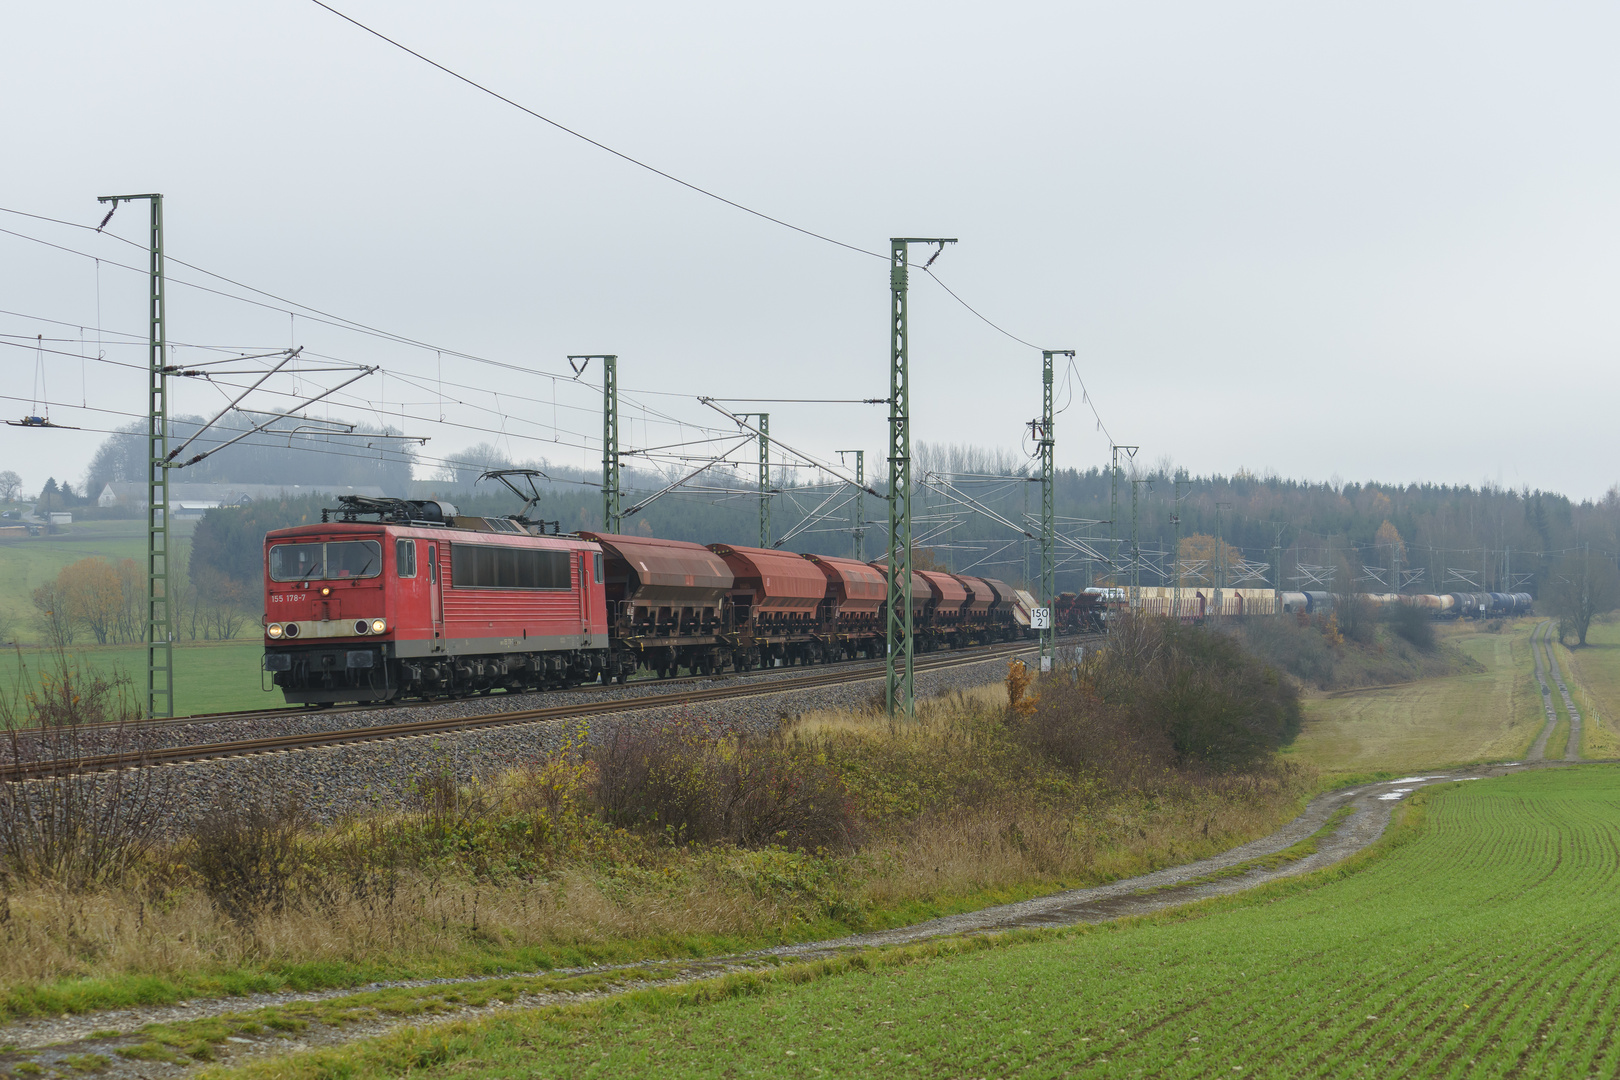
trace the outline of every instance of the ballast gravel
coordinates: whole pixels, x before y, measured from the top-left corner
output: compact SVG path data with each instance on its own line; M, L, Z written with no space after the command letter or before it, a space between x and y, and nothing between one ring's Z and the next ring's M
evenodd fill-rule
M428 703L410 702L372 708L313 709L279 709L280 694L266 694L266 708L278 710L260 715L229 715L133 724L121 729L86 727L75 734L75 754L131 753L197 744L295 736L419 721L461 718L516 711L580 705L595 701L614 702L689 690L761 685L837 670L871 670L876 678L883 673L882 661L852 661L834 668L796 666L749 673L664 681L649 678L624 685L589 685L567 690L501 693ZM15 750L26 760L52 755L47 748L37 752L31 736L15 740L0 739L0 766L13 762ZM1002 652L986 663L1006 664L1010 656ZM918 673L918 693L927 685L925 673Z
M327 823L355 813L406 806L423 776L449 773L459 782L485 778L536 760L581 733L591 742L605 737L619 725L655 725L678 721L701 721L742 732L769 733L796 714L815 711L860 709L870 705L881 683L881 670L869 678L846 683L605 715L521 722L505 726L285 751L153 767L173 783L169 827L178 829L217 805L254 800L266 803L292 797L315 818ZM1004 654L984 661L916 674L916 691L921 698L998 682L1004 677L1009 657ZM568 694L494 696L450 702L411 710L409 719L447 718L542 707L559 698L576 704L576 692ZM374 723L397 723L404 717L398 709L336 715L333 723L304 730L321 731L364 726L359 716L378 716ZM599 700L618 700L623 691L656 692L656 687L605 690ZM320 713L274 723L319 722ZM282 732L259 729L239 737L264 737Z

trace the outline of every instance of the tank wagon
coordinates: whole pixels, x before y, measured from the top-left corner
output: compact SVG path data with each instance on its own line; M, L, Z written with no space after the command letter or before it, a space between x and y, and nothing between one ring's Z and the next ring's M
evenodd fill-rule
M1178 592L1173 587L1141 586L1136 589L1135 609L1149 615L1196 621L1217 615L1224 617L1287 615L1327 615L1335 609L1336 594L1326 591L1290 591L1275 593L1269 589L1235 588L1216 590L1208 586L1185 585ZM1412 594L1359 593L1359 599L1377 608L1398 604L1418 607L1437 619L1503 617L1533 614L1533 598L1527 593ZM1100 610L1100 625L1132 609L1131 589L1124 587L1089 588L1077 596L1072 593L1060 594L1056 606L1060 627L1076 624L1073 610L1089 596Z
M725 544L702 545L650 537L589 532L561 536L521 517L490 518L461 515L447 503L341 497L335 520L271 532L265 539L265 670L290 703L370 702L568 686L596 680L623 682L641 667L670 678L681 668L702 673L882 656L886 634L887 576L882 564ZM1015 590L997 580L935 572L913 573L913 633L917 651L1026 637Z

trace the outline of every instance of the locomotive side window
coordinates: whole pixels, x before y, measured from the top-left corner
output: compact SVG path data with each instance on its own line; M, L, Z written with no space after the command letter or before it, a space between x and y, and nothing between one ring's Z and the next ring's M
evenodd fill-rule
M439 569L436 545L430 544L428 548L430 571L430 579L432 584L437 585L439 578Z
M602 553L598 552L594 554L594 584L600 584L603 582L604 570L604 561Z
M573 583L568 552L536 550L455 543L451 551L452 585L459 588L551 589L569 590Z
M416 549L414 540L404 539L397 539L396 544L396 564L397 578L414 578L416 574Z
M282 582L377 577L381 572L381 544L375 540L273 545L269 553L269 573L272 580Z

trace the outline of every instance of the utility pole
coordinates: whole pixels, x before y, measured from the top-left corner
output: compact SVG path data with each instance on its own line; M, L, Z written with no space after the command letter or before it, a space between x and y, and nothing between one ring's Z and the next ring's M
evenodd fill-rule
M1118 500L1117 496L1119 469L1118 459L1120 446L1111 444L1110 497L1109 532L1111 566L1117 586L1117 542Z
M1174 588L1171 607L1172 618L1179 618L1181 611L1181 581L1182 577L1179 553L1181 518L1179 508L1182 486L1192 487L1192 480L1173 479L1173 503L1171 519L1174 534L1172 561Z
M1151 488L1152 480L1148 478L1133 478L1131 482L1132 486L1132 520L1131 541L1132 565L1130 604L1132 613L1138 612L1140 605L1140 576L1141 556L1139 540L1139 503L1138 494L1140 486L1146 484Z
M915 716L911 562L911 455L908 322L907 309L909 246L914 243L939 245L934 257L956 239L891 238L890 275L890 403L889 461L890 473L888 555L885 704L890 718L901 712L908 719Z
M852 534L855 560L864 562L864 536L865 532L864 497L864 450L839 450L841 464L845 453L855 455L855 477L857 488L854 501Z
M1111 445L1111 472L1109 533L1111 566L1116 586L1118 585L1117 561L1118 547L1118 533L1117 524L1119 520L1118 505L1118 484L1120 472L1119 453L1122 449L1127 452L1127 462L1133 460L1138 447L1134 446Z
M1072 359L1075 354L1073 350L1042 350L1042 417L1030 426L1036 438L1041 465L1041 603L1051 611L1055 605L1055 531L1054 398L1054 357L1062 355ZM1043 672L1051 671L1055 632L1049 615L1047 625L1040 633L1040 667Z
M771 547L769 450L769 413L762 413L758 415L759 445L759 519L760 539L759 546L767 549Z
M173 717L173 623L172 600L167 581L169 572L168 403L168 378L166 360L166 316L163 241L162 194L146 194L98 197L98 202L111 203L114 210L122 202L146 199L150 207L149 272L149 361L147 387L148 412L146 477L147 485L147 528L146 712L147 718Z
M1282 551L1280 543L1281 534L1286 525L1285 523L1274 523L1273 569L1274 604L1273 611L1277 614L1282 614L1281 587L1281 561Z
M758 435L759 467L758 475L760 548L771 548L769 454L769 413L739 413L739 417L746 421L751 418L756 420L755 429Z
M619 419L617 373L617 356L613 354L575 354L567 357L571 364L576 361L586 364L594 358L603 362L603 452L602 465L603 531L609 534L619 534L622 528L619 432ZM583 373L583 365L575 369Z

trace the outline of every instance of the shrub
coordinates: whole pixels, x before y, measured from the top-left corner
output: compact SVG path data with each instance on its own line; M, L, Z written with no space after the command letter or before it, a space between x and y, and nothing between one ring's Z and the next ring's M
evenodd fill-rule
M1091 665L1086 678L1078 682L1061 679L1050 680L1021 731L1027 744L1040 755L1068 769L1091 771L1106 776L1119 786L1136 787L1174 762L1174 750L1163 729L1141 724L1135 710L1125 705L1105 701L1095 686L1096 665Z
M1251 651L1304 682L1324 687L1331 683L1335 673L1336 659L1328 639L1309 619L1297 620L1260 618L1246 621L1241 630L1242 639Z
M622 725L590 751L594 771L590 799L608 824L650 830L673 844L723 841L745 846L778 845L791 848L811 848L846 840L854 830L851 803L837 773L809 741L781 735L753 736L732 734L688 719L649 730Z
M1298 734L1301 716L1297 693L1275 668L1244 651L1233 637L1205 628L1151 618L1127 618L1113 628L1108 645L1081 666L1073 693L1044 692L1030 730L1034 741L1049 755L1118 775L1131 775L1167 759L1177 765L1232 770L1251 765Z
M1385 616L1394 633L1424 653L1434 651L1438 643L1434 622L1427 609L1407 604L1396 604L1386 609Z
M228 802L229 796L222 792L214 809L197 820L191 828L184 859L218 910L239 924L247 925L263 914L279 914L288 907L293 891L293 884L303 862L302 835L311 822L296 800Z

